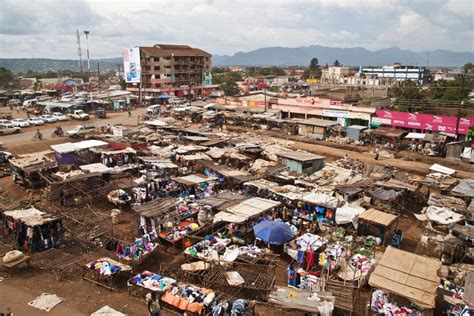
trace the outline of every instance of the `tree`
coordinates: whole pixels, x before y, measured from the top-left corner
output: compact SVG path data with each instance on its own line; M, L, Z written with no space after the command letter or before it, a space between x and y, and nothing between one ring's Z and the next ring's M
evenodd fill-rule
M233 96L239 93L241 91L240 90L236 82L233 78L229 76L230 77L226 77L225 81L221 84L221 87L224 92L226 96Z
M312 58L310 62L309 69L311 71L312 71L316 70L319 66L319 62L317 58Z
M15 78L13 74L10 70L3 67L0 67L0 87L5 87L13 83L13 82Z
M469 74L474 72L474 64L472 63L468 63L463 66L463 70L464 74Z
M333 66L339 67L340 66L340 62L336 59L333 64Z
M313 58L310 60L310 64L307 70L306 69L302 77L305 79L320 79L322 74L321 68L320 68L318 59L317 58Z

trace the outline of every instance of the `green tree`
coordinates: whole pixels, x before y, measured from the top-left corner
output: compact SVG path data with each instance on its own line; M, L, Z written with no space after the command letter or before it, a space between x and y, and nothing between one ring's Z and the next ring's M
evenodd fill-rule
M224 92L226 96L232 96L237 95L240 91L240 90L236 82L232 77L228 76L229 77L226 77L224 81L221 85L221 88Z
M0 67L0 87L6 87L12 84L15 78L13 74L10 70L3 67Z
M306 79L320 79L322 75L322 71L319 65L319 62L317 58L313 58L310 60L310 64L307 70L304 71L303 78Z
M339 67L340 66L340 62L336 59L333 64L333 66Z
M474 64L472 63L468 63L463 66L463 70L464 74L469 74L474 73Z

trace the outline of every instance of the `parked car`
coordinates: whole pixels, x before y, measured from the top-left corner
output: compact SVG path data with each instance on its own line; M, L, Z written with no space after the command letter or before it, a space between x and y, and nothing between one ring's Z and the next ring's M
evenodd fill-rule
M43 125L45 124L44 120L37 117L32 117L28 119L28 123L32 126L35 125L33 126Z
M147 114L152 115L159 114L161 105L150 105L152 106L148 106L147 110Z
M40 116L41 119L46 120L46 123L53 123L58 121L58 119L52 115L49 114L45 114Z
M23 107L29 107L34 105L38 100L36 99L28 99L30 100L25 100L23 103Z
M13 157L13 156L10 152L4 151L0 151L0 163L6 163L9 159Z
M28 127L30 126L29 122L25 119L22 118L12 119L12 124L16 127L21 127L19 128Z
M99 108L95 110L95 116L98 118L106 118L106 111L104 109L100 108Z
M58 121L66 121L70 119L64 114L59 112L55 112L51 114L53 115L52 116L57 118Z
M81 120L87 120L89 119L89 115L82 110L75 110L73 113L69 114L70 117L74 119Z
M18 127L14 127L13 124L0 124L0 135L7 135L17 133L18 133L22 130Z
M0 119L0 124L12 124L12 121L10 120L4 119Z
M82 136L89 133L95 132L95 127L93 126L87 126L79 125L74 128L66 132L68 136L73 138Z

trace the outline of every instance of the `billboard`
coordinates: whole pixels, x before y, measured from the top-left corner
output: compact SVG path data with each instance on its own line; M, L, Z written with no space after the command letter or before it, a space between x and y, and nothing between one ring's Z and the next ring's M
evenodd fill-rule
M454 116L434 115L430 114L414 113L402 112L386 110L376 110L376 117L372 120L374 123L374 119L380 120L380 123L387 125L391 125L394 127L401 127L419 129L423 131L436 131L451 134L456 134L456 128L457 118ZM474 118L468 118L460 118L458 133L464 135L468 132L469 127L474 126Z
M139 46L134 48L130 48L122 51L123 60L124 66L124 78L127 83L140 83L141 79L141 72L140 57Z

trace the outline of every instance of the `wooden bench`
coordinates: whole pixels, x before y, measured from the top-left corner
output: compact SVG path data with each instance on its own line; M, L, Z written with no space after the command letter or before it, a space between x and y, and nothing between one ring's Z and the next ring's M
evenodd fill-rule
M7 263L3 263L3 266L7 268L9 275L11 275L14 269L20 265L26 262L29 269L31 265L30 264L31 257L29 256L24 255L23 257L17 260Z

